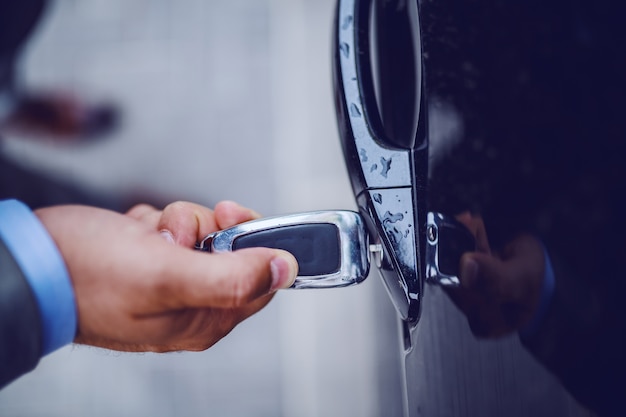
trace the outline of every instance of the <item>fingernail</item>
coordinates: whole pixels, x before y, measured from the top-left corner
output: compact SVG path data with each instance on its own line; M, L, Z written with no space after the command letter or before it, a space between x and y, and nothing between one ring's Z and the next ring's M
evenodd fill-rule
M162 230L161 229L160 234L167 242L171 244L175 244L174 236L173 235L170 231L166 230Z
M472 288L475 284L478 276L479 266L477 262L473 258L469 257L465 258L462 265L460 277L462 285L467 288Z
M290 255L278 255L271 261L270 266L272 277L272 283L270 291L272 292L277 290L291 287L296 279L298 267L294 257Z

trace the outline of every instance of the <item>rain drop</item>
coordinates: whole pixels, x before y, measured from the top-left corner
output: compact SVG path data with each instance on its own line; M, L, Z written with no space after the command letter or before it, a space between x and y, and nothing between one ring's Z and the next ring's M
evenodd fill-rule
M392 214L391 212L387 211L384 216L383 221L383 223L396 223L403 220L405 216L401 213Z
M386 178L391 167L392 159L393 158L388 159L388 160L381 156L380 161L382 165L381 171L381 175Z
M342 24L341 28L344 30L348 29L352 23L353 22L353 18L350 14L349 16L345 17Z
M350 48L348 44L344 42L340 44L340 50L346 59L347 58L349 57Z

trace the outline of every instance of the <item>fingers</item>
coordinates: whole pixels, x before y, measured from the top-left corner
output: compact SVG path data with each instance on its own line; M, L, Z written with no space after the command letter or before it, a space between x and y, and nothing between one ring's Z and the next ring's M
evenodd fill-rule
M156 227L158 223L159 219L161 215L161 211L150 205L146 204L138 204L130 209L125 215L129 217L147 224L152 227Z
M159 287L161 291L157 292L158 302L165 303L171 308L207 307L224 308L235 308L243 306L278 289L291 287L296 277L298 268L295 258L287 252L268 248L252 248L228 253L212 254L188 251L171 251L164 256L172 256L172 262L166 262L165 273L161 274Z
M491 251L484 222L481 216L474 215L469 212L465 212L456 216L456 219L467 227L471 234L475 237L477 250L484 253L490 253Z
M502 282L506 280L510 271L507 270L508 265L503 261L497 257L482 253L467 253L462 256L460 264L460 279L462 287L468 290L476 291L480 291L487 296L494 295Z
M534 237L522 236L510 242L504 250L502 258L483 253L468 253L463 256L460 263L460 287L447 291L454 303L466 314L473 333L480 337L497 337L516 330L530 320L538 302L543 276L543 257L542 246Z
M459 274L460 286L446 288L446 291L454 303L469 317L475 315L476 310L484 306L489 298L484 292L489 281L482 276L481 272L481 268L478 262L475 258L476 253L467 253L462 256L460 263L460 270Z
M243 207L236 203L231 201L222 201L215 206L215 219L219 230L228 228L243 222L253 220L261 217L258 213L250 209Z
M214 214L210 209L197 204L186 202L176 202L166 206L159 218L155 227L164 235L168 233L172 236L173 242L179 245L190 248L194 246L197 241L201 240L208 234L217 230Z
M465 225L475 238L477 251L464 254L460 260L459 279L461 284L459 288L449 289L448 294L452 300L465 314L473 334L478 337L496 337L512 331L503 319L501 308L502 303L506 301L501 288L508 274L505 263L498 258L492 255L484 222L481 216L472 215L469 211L456 216L458 221Z
M480 253L466 253L462 258L460 264L460 274L459 278L461 282L460 288L451 289L448 293L453 301L465 314L473 334L478 337L497 337L513 330L507 323L503 316L501 307L507 303L510 295L502 292L502 284L510 278L506 263L495 257Z
M202 240L205 236L218 230L228 228L240 223L258 218L259 214L232 201L225 201L217 204L214 211L197 204L186 202L177 202L170 204L163 210L162 214L154 209L150 211L149 206L145 207L140 206L132 209L129 213L141 220L149 219L154 225L166 238L168 234L176 244L186 247L193 247L197 241ZM158 212L160 216L152 217Z

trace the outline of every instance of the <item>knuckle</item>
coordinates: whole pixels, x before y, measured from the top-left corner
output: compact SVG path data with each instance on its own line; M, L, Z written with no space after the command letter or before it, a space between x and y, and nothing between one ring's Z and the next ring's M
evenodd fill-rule
M188 203L181 201L177 201L167 205L164 210L164 212L172 213L176 213L184 211L188 209Z
M153 206L143 203L141 203L136 205L129 209L126 213L127 216L134 218L139 219L143 217L147 214L151 212L156 210Z

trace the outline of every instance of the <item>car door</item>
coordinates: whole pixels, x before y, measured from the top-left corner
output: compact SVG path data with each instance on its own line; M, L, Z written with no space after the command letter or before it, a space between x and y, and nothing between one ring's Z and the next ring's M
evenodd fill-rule
M455 283L460 255L471 248L465 241L466 235L453 216L472 207L473 198L490 198L471 187L472 163L455 154L454 150L473 141L482 164L495 158L493 149L480 149L481 124L489 121L485 101L490 99L494 89L476 84L480 64L490 63L484 54L506 54L507 39L478 46L471 34L488 28L489 18L504 19L497 25L504 25L512 13L495 4L460 5L453 2L338 0L334 27L334 81L338 123L346 163L359 210L367 220L373 241L378 247L376 265L387 291L388 300L395 308L398 333L386 332L379 351L387 369L381 371L386 380L401 380L396 384L386 384L389 415L423 416L492 415L586 415L551 375L529 356L514 335L496 342L479 341L471 335L464 318L440 289ZM388 359L390 346L394 346L402 364L397 370ZM460 25L466 15L477 20ZM466 181L453 182L462 172ZM379 321L388 327L391 319L387 318ZM494 65L501 65L503 60L493 59ZM395 406L400 397L403 406Z

